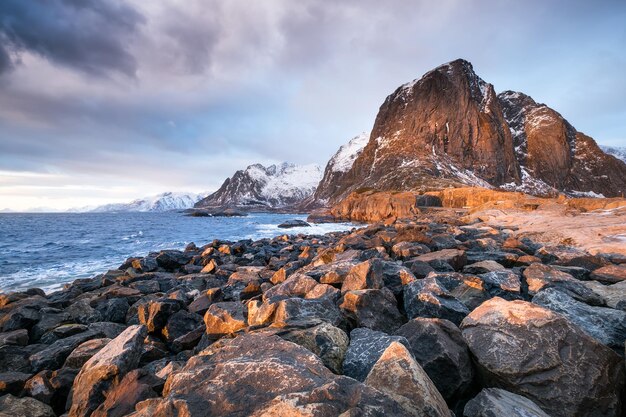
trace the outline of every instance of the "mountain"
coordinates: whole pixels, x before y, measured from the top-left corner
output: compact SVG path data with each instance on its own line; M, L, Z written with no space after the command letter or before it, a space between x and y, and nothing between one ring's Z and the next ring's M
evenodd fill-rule
M600 146L600 147L605 153L613 156L622 161L626 163L626 147L603 146Z
M353 138L346 144L340 147L327 164L322 178L312 198L312 200L323 205L334 195L342 183L346 181L346 176L350 171L355 160L360 155L368 141L370 135L364 132Z
M96 212L160 212L185 209L193 207L195 203L205 196L201 194L177 192L166 192L155 196L147 197L135 200L129 203L118 203L99 206L87 211Z
M626 164L601 151L593 139L579 132L557 112L523 94L508 91L496 96L493 85L486 82L475 73L471 63L464 60L456 60L438 67L418 79L401 86L388 96L379 110L369 141L329 198L332 203L338 201L353 191L363 189L394 191L412 190L422 191L467 185L525 191L537 195L553 194L559 191L574 195L593 192L607 196L619 196L626 188Z
M214 193L196 203L195 208L217 208L262 209L279 209L294 206L313 194L322 177L321 167L313 164L300 166L289 163L284 163L267 167L260 164L249 165L245 170L239 170L231 177L226 179L220 188Z

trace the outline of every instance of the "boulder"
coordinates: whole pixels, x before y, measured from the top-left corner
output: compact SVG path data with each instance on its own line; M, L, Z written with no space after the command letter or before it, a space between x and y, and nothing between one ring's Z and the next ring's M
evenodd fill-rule
M283 299L295 297L303 297L310 291L318 285L318 282L314 279L306 275L296 273L292 275L283 282L267 290L263 295L263 301L270 301L274 302Z
M136 404L147 399L157 397L158 393L155 389L161 389L164 383L164 381L142 369L136 369L126 374L118 385L113 388L108 392L105 400L91 415L91 417L122 417L134 412Z
M349 339L347 334L342 330L326 322L322 322L312 327L301 329L296 328L278 332L276 334L284 339L297 344L306 348L318 356L327 367L336 374L341 374L345 354L349 344Z
M352 267L344 280L341 288L341 292L344 293L348 291L366 289L379 289L384 286L383 271L383 262L378 259L372 259L360 263Z
M383 262L383 278L384 286L393 292L394 295L398 296L402 294L404 286L416 280L415 275L406 267L400 264L393 262Z
M487 301L470 313L461 326L462 334L470 349L482 378L487 384L505 389L528 398L554 417L617 416L621 415L624 378L623 360L609 348L596 341L562 316L538 305L522 301L506 301L497 297Z
M485 288L491 296L498 296L507 299L521 299L521 281L519 275L510 270L503 269L501 270L479 274L480 279L482 279L485 284Z
M204 319L207 335L220 336L227 334L233 333L246 327L246 321L244 316L243 305L239 302L220 302L211 305L205 314Z
M623 350L626 337L626 312L610 308L590 306L578 301L564 293L552 288L547 288L532 298L532 302L538 305L542 306L562 315L578 326L586 333L600 342L620 352Z
M453 296L433 277L428 277L421 280L414 281L406 286L404 292L404 307L409 318L422 317L441 318L449 320L458 325L469 312L468 308Z
M278 225L277 227L282 228L286 228L305 227L311 227L311 225L307 222L302 220L298 220L297 219L293 220L288 220Z
M486 260L467 265L463 269L463 273L472 274L483 274L497 271L501 271L505 270L505 267L498 263L492 260Z
M142 350L143 341L147 334L147 328L142 325L135 325L129 327L117 337L110 342L102 349L84 364L74 382L69 417L88 417L105 399L105 393L112 387L116 386L126 373L137 367Z
M137 312L138 312L139 323L145 325L148 332L151 333L160 333L163 328L167 323L170 316L181 309L181 302L173 299L160 299L162 300L150 301L147 303L140 305Z
M594 280L610 284L620 282L626 280L626 264L620 264L618 265L609 265L593 270L590 277Z
M162 399L152 400L140 406L147 412L137 413L132 417L166 417L176 413L190 417L226 415L234 417L255 416L285 416L326 415L330 416L383 415L401 415L402 407L391 398L352 379L335 375L326 367L318 357L305 348L284 340L277 336L261 333L242 335L212 347L201 355L192 357L181 371L173 374L167 380Z
M486 289L487 285L482 279L476 276L454 272L434 272L428 275L428 278L433 278L451 294L455 298L464 304L470 311L479 306L483 302L492 297Z
M608 307L620 310L626 311L626 281L622 281L611 285L605 285L595 281L588 281L583 283L591 290L605 300Z
M9 345L24 346L28 344L29 338L28 331L25 329L20 329L16 330L2 333L0 333L0 346Z
M80 369L88 360L103 348L112 340L108 338L95 338L82 343L73 350L67 358L63 366L76 369Z
M337 306L332 302L327 299L312 299L291 298L279 301L276 305L276 309L274 315L274 323L279 324L286 324L292 321L315 319L319 319L327 322L335 326L345 329L345 325L344 320Z
M339 307L350 320L354 323L355 327L364 327L388 333L392 333L402 325L404 321L403 317L397 307L397 303L393 293L386 288L381 289L370 289L350 291L344 294L343 301Z
M23 389L25 384L30 378L33 375L25 373L12 371L6 372L0 372L0 395L9 393L19 395Z
M62 366L66 359L78 346L87 341L94 338L99 338L105 335L97 330L89 330L84 332L68 337L59 340L42 350L30 356L30 361L34 372L38 372L44 369L54 370L58 369Z
M461 331L451 322L443 319L423 318L415 318L404 325L393 334L404 337L408 340L411 352L417 361L428 375L448 404L455 404L464 397L474 383L474 369L471 359L469 350L461 335Z
M419 261L425 262L437 269L436 266L439 262L443 262L449 265L454 270L459 271L467 264L467 258L464 250L456 249L444 249L418 256L415 259Z
M18 398L10 394L0 397L0 417L18 416L22 417L57 417L51 407L33 398L28 397L22 398Z
M528 287L528 292L532 297L544 288L555 288L563 292L580 301L593 305L605 305L605 300L600 296L592 291L582 282L577 280L568 274L550 266L536 263L531 265L523 271L523 275Z
M365 380L365 384L370 386L390 396L400 403L406 410L406 415L436 417L450 417L451 414L443 398L431 380L404 345L396 341L392 341L371 369Z
M185 310L180 310L169 317L168 321L162 330L162 334L167 342L171 342L199 328L203 327L203 318L197 314L189 312Z
M484 388L476 397L469 401L465 407L463 415L465 417L551 417L546 413L539 406L529 399L502 389L494 388Z
M404 337L398 336L390 336L384 333L365 328L356 328L350 332L350 344L347 349L343 366L344 375L348 376L360 381L364 381L372 368L387 348L393 342L398 342L410 348L409 342Z

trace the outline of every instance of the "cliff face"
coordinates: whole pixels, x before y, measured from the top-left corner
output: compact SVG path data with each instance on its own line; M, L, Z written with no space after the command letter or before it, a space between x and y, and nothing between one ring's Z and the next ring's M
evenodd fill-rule
M602 152L592 139L580 133L556 111L523 94L509 91L496 95L493 87L478 76L468 61L456 60L428 72L420 79L401 86L387 98L380 108L368 143L355 160L352 168L335 181L324 198L332 204L348 196L351 192L372 189L382 191L425 191L466 185L524 192L536 195L551 195L561 192L573 195L597 193L607 196L618 196L626 190L626 165L617 159Z
M237 171L232 177L227 179L216 192L201 200L194 206L197 208L218 208L265 209L282 208L299 204L305 199L312 196L321 178L321 167L314 165L298 166L294 164L285 163L278 165L272 165L268 167L258 164L252 165L243 170Z
M384 190L403 189L421 189L464 184L486 186L490 183L497 185L519 180L518 166L513 153L512 138L493 87L475 74L470 63L461 59L439 67L425 75L419 80L403 85L387 98L379 110L369 142L362 153L356 160L350 176L352 183L346 182L339 192L344 195L355 188L369 187Z
M519 92L506 91L497 95L511 131L516 154L522 174L522 191L538 193L542 189L551 188L574 195L588 193L602 194L606 196L617 196L626 191L626 165L620 160L603 152L593 139L579 132L557 112L544 104L536 103L531 97ZM543 183L543 187L537 187L538 183Z

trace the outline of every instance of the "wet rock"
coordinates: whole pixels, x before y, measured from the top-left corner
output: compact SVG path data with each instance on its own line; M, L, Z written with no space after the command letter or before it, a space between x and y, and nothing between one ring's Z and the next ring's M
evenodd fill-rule
M9 393L13 394L18 395L20 394L26 382L31 376L31 374L24 373L20 372L9 371L7 372L0 372L0 395Z
M475 359L482 378L488 383L526 397L537 404L553 417L606 416L619 416L621 412L622 391L624 382L624 371L622 359L610 349L589 336L562 316L542 307L523 301L506 301L500 298L492 298L470 313L461 325L462 333Z
M344 293L348 291L366 289L378 289L383 288L384 284L383 275L383 262L377 259L367 260L352 267L344 280L341 288L341 292Z
M163 299L155 301L151 301L145 304L139 305L138 312L139 323L145 325L149 333L159 333L167 323L170 316L181 309L182 306L180 301L171 299Z
M429 277L410 283L405 287L404 294L404 305L408 318L422 317L441 318L449 320L458 325L469 312L468 308L453 296L433 277Z
M211 305L205 314L204 319L207 334L217 336L221 336L226 334L233 333L246 327L246 322L242 304L238 302L220 302Z
M158 264L155 257L145 257L143 258L139 258L132 261L132 267L139 271L144 272L152 272L157 270L159 265Z
M626 337L626 312L604 307L596 307L585 304L576 300L564 293L552 288L548 288L540 292L532 299L533 303L542 306L562 315L578 326L586 333L601 343L610 347L620 352L623 350Z
M106 391L117 384L126 373L138 366L143 340L147 334L145 326L136 325L129 327L84 364L73 384L72 406L69 412L69 417L88 417L104 400Z
M56 417L54 412L51 407L33 398L26 397L24 398L18 398L10 394L0 397L0 416L13 416L36 417Z
M398 336L390 336L384 333L365 328L358 328L350 331L350 344L346 353L343 365L344 375L349 376L360 381L364 381L372 368L390 344L394 342L398 342L410 348L409 342L404 337Z
M311 226L308 222L301 220L288 220L278 225L277 227L282 228L286 228L305 227L311 227Z
M346 333L337 327L325 322L321 323L312 327L301 329L291 329L276 333L279 336L284 339L297 344L306 348L315 354L321 359L325 366L337 374L341 374L345 354L349 344L349 339Z
M392 333L402 325L404 320L397 307L396 300L392 292L385 288L380 290L372 289L350 291L344 294L343 302L339 307L357 327L364 327L388 333Z
M394 340L385 350L370 371L365 380L365 384L385 393L400 403L406 410L408 415L419 416L450 417L451 414L443 398L433 383L405 346Z
M467 403L462 416L467 417L551 417L546 413L539 406L527 398L498 388L484 388L477 396Z
M95 338L87 341L81 344L72 351L65 361L63 366L76 369L80 369L87 361L111 341L109 338Z
M571 275L555 269L550 266L541 264L533 264L524 270L523 276L528 286L528 291L529 295L534 296L540 291L545 288L555 288L567 294L576 299L592 305L605 305L605 300L600 296L589 289L584 283L574 279Z
M626 264L621 264L619 265L609 265L593 270L590 278L597 281L610 284L620 282L626 280Z
M405 337L409 343L411 352L417 361L428 375L448 404L454 404L463 399L474 383L474 371L468 347L461 335L461 331L450 321L441 319L425 318L415 318L401 327L394 335Z
M19 329L17 330L11 331L3 333L0 333L0 346L9 345L23 346L27 345L29 340L28 331L24 329Z
M159 396L156 390L162 388L164 381L161 379L141 369L136 369L126 374L118 385L116 386L107 393L105 401L91 414L91 417L122 417L134 412L136 404L147 399Z

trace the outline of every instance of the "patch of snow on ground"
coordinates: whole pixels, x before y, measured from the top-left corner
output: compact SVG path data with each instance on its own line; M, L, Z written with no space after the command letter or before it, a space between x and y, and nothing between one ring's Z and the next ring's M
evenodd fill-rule
M606 198L604 195L600 193L596 193L592 191L583 192L581 191L576 191L572 190L567 193L571 195L574 197L585 198L585 197L592 198Z

